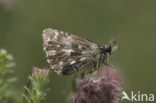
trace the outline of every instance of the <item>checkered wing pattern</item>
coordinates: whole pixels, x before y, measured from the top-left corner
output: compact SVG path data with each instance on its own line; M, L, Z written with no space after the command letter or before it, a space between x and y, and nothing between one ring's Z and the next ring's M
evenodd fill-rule
M47 60L50 65L52 69L54 69L57 73L65 75L69 75L70 74L78 71L85 68L92 68L90 67L94 65L93 60L97 58L95 58L99 53L99 46L95 43L86 39L81 38L71 34L65 33L65 32L52 29L48 28L43 31L43 35L42 33L44 43L43 44L45 53L46 51L46 56Z

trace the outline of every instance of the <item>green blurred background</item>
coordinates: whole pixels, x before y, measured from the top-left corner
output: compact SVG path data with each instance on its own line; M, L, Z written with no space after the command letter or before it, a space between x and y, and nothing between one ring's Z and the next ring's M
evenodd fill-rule
M119 41L119 47L117 53L111 58L110 62L120 68L124 75L126 79L126 87L125 91L129 93L132 90L136 92L139 91L142 93L151 93L156 94L156 70L155 66L156 50L156 2L153 0L0 0L0 47L5 49L14 56L16 64L18 65L14 68L16 77L18 77L18 82L12 86L17 91L16 97L21 100L22 97L20 96L23 91L23 87L26 83L27 78L31 73L33 65L43 68L49 68L49 64L46 62L45 55L42 48L42 39L41 35L43 29L48 28L53 28L61 30L77 35L81 37L85 37L91 40L96 42L101 45L103 45L109 42L109 40L113 38ZM56 73L52 72L50 78L50 82L49 86L50 90L46 99L46 103L67 103L66 98L71 88L71 81L73 76L57 76ZM129 103L128 101L124 101L124 103Z

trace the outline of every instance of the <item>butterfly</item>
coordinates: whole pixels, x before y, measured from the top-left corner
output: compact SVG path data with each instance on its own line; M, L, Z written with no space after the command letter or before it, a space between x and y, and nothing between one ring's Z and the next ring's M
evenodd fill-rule
M42 35L43 37L43 44L44 50L46 54L47 61L50 65L53 70L59 74L65 75L69 75L80 70L88 69L93 70L95 70L101 67L102 63L103 64L107 65L108 57L110 55L114 54L117 48L117 44L116 41L111 41L108 45L100 46L97 44L89 40L70 34L69 34L65 32L49 28L44 30Z

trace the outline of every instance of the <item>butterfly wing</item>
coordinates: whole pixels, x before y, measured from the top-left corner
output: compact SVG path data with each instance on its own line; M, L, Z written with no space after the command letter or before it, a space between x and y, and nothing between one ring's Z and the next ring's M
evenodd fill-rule
M88 67L90 65L92 65L92 63L91 59L96 55L99 53L98 45L88 40L81 38L78 37L74 35L71 35L62 31L60 31L52 29L45 29L42 34L44 43L43 42L45 53L46 51L46 55L48 63L50 64L52 69L54 69L57 73L66 75L77 71L80 69Z

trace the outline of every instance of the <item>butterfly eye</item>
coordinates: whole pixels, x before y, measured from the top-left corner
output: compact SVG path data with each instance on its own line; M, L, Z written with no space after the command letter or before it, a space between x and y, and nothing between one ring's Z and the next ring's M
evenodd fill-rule
M112 55L116 52L118 45L116 40L111 40L108 46L110 55Z
M111 54L113 54L117 51L118 45L114 45L116 46L112 47Z

